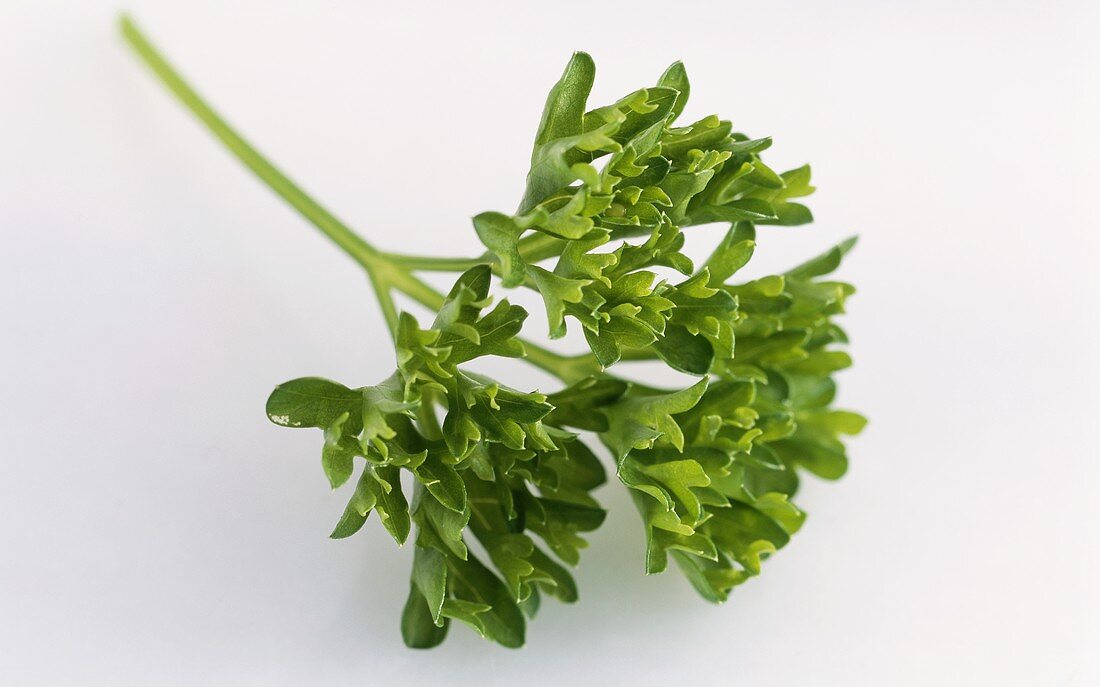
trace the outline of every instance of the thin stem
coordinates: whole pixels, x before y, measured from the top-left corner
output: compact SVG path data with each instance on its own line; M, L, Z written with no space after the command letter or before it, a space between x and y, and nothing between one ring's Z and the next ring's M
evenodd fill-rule
M564 356L527 341L522 341L527 355L525 359L534 366L544 371L568 384L578 381L590 375L597 374L603 370L592 354L584 354L577 356Z
M494 260L491 254L473 258L458 258L406 255L386 252L382 254L387 260L408 270L413 270L439 272L461 272L478 265L492 263Z
M390 292L390 285L380 280L378 275L374 272L368 271L368 275L374 291L377 297L379 304L392 338L396 339L398 320L398 313Z
M409 255L383 251L382 256L391 262L410 270L445 272L459 272L481 264L492 264L495 270L500 269L493 253L486 253L480 256L471 258L461 258ZM535 262L560 254L564 243L562 239L546 234L536 233L521 240L519 246L521 257L530 262Z
M389 284L393 287L427 308L438 311L446 300L444 295L412 274L403 270L394 268L386 272Z
M565 241L549 234L536 232L520 240L519 245L520 255L528 262L535 262L561 254Z
M249 169L304 217L366 269L391 334L396 332L398 314L389 289L395 289L430 309L438 310L446 299L442 294L412 274L411 270L438 271L461 271L480 264L496 262L490 253L477 258L442 258L382 253L323 207L286 176L232 128L182 77L166 60L126 14L121 16L120 25L123 36L154 73L201 122ZM524 340L528 354L526 361L568 383L600 369L592 356L565 357ZM526 241L525 246L532 260L549 256L560 243L557 238L547 236Z
M254 148L230 126L201 97L164 58L127 15L121 15L120 24L122 34L135 51L157 76L177 97L227 148L259 178L354 259L369 270L377 260L377 250L314 200Z

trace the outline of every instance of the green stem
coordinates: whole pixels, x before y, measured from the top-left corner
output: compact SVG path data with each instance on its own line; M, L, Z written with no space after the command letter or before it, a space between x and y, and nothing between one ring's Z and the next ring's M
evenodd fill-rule
M369 270L377 260L378 251L314 200L270 162L224 121L178 73L142 33L127 15L122 15L119 22L122 34L135 51L157 76L177 97L231 152L267 185L347 253Z
M554 376L568 384L578 381L590 375L598 374L602 369L592 354L584 354L576 356L563 356L553 352L527 341L523 341L526 353L525 359L534 366Z
M565 241L549 234L536 232L519 240L519 247L520 253L524 260L532 263L561 254Z
M474 258L457 258L407 255L386 252L383 255L387 260L408 270L440 272L461 272L478 265L493 263L494 259L490 254Z
M366 269L391 334L396 332L398 312L390 294L391 287L433 310L438 310L446 299L442 294L412 274L411 270L438 271L462 271L476 265L495 262L490 254L476 258L441 258L383 253L357 234L307 194L244 139L214 110L201 97L167 61L126 14L120 17L121 32L136 53L184 105L251 171L311 223ZM592 369L590 356L566 357L525 341L528 354L526 361L566 382L577 380ZM540 255L558 240L548 237L536 241L531 247L533 255Z
M396 339L398 322L398 313L390 291L390 285L381 280L375 272L368 271L368 275L392 338Z
M499 272L499 264L492 253L486 253L480 256L471 258L459 258L412 255L385 252L381 255L389 261L410 270L444 272L460 272L480 264L491 264L495 272ZM522 239L519 243L520 252L525 261L537 262L546 258L560 255L564 243L562 239L542 233L536 233Z
M399 269L394 269L388 273L388 283L402 293L429 309L438 311L442 306L446 297L440 292L410 273Z

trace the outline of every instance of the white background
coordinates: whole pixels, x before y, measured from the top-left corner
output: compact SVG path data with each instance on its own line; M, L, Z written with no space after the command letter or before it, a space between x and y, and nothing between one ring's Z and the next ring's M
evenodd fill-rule
M396 549L374 520L349 541L327 540L347 493L330 494L318 463L320 435L275 428L261 412L274 383L310 373L364 385L387 375L394 364L377 308L358 269L240 168L129 55L115 32L115 2L0 2L0 679L4 685L355 685L398 684L1096 685L1098 577L1096 294L1100 13L1091 2L738 3L450 3L266 2L129 3L143 26L230 120L341 216L383 247L442 255L480 252L467 218L483 209L513 209L543 99L573 49L589 50L600 68L593 102L602 103L652 81L674 58L685 60L694 86L687 118L718 112L748 134L775 136L766 160L783 169L811 161L818 187L811 228L763 228L755 270L780 270L854 232L863 239L840 274L860 287L846 320L857 365L841 376L841 404L866 412L872 424L852 445L851 473L836 485L809 481L800 499L811 518L794 541L721 608L700 601L677 572L645 578L638 518L617 482L598 493L612 513L576 571L582 598L574 607L545 603L522 651L501 650L460 627L434 652L407 651L397 633L411 551ZM509 362L491 365L520 387L553 388L547 378ZM723 229L692 229L697 256Z

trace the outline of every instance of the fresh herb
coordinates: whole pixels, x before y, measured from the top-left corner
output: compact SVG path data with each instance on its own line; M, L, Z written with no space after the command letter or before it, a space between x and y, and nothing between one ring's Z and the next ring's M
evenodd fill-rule
M544 595L575 602L578 591L569 570L605 515L592 493L606 481L605 469L590 445L597 439L610 452L618 479L632 492L647 537L644 571L663 572L672 558L702 597L724 602L733 587L760 573L762 561L787 543L806 517L791 501L803 470L830 480L845 474L847 461L841 435L858 433L866 422L859 414L833 409L834 373L850 365L844 332L835 322L853 288L827 278L854 244L854 238L783 274L745 281L735 278L755 252L757 225L802 226L813 218L798 199L811 193L809 166L777 174L760 157L772 140L743 135L715 115L675 127L691 90L683 65L675 62L656 82L604 107L588 109L595 69L590 56L576 52L550 92L537 133L524 195L516 213L486 212L473 218L473 228L488 252L473 259L418 257L383 252L359 237L271 165L199 98L126 17L121 28L128 42L162 80L242 162L363 267L375 290L395 345L394 374L372 385L352 387L320 378L296 379L277 386L267 402L267 415L276 425L322 429L321 465L333 489L355 479L352 497L330 536L346 538L361 529L372 514L400 545L412 538L415 549L409 594L400 626L409 647L438 646L454 620L507 647L519 647ZM494 274L504 288L529 288L542 295L552 339L578 326L590 352L566 357L519 338L528 312L492 295ZM565 386L550 394L515 389L467 369L466 364L485 355L524 360L560 379ZM627 381L612 371L623 360L654 360L699 379L682 389L662 389ZM731 226L705 263L697 267L682 251L686 227L720 222ZM441 295L414 275L418 270L460 273L449 293ZM394 306L394 291L410 297L434 313L422 322ZM472 536L488 557L481 561L466 544ZM414 487L408 496L401 482L406 470Z

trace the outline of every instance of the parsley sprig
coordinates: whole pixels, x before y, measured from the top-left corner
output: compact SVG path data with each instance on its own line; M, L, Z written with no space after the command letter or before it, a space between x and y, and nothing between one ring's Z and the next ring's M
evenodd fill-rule
M318 204L234 131L174 70L128 18L121 19L123 36L166 86L256 175L359 264L372 284L394 342L395 370L376 384L354 387L319 378L294 379L274 388L266 413L276 425L322 429L321 465L333 489L355 480L353 495L330 536L343 539L361 530L372 513L398 544L414 541L413 571L400 629L409 647L435 647L457 620L503 646L519 647L544 595L572 603L578 592L569 570L606 514L592 494L606 481L605 468L589 444L601 442L613 458L616 475L634 497L646 535L645 572L663 572L672 558L704 599L723 602L733 587L760 573L762 561L787 543L806 517L793 502L801 471L836 480L848 467L842 436L858 433L866 423L860 415L833 408L834 373L850 365L844 332L835 322L853 288L827 278L854 244L853 238L784 274L744 281L736 277L755 252L757 225L806 225L813 216L797 199L812 193L809 166L777 174L760 159L772 139L747 137L714 115L676 127L691 89L683 65L675 62L657 81L606 106L588 109L596 68L587 53L575 53L549 95L536 135L524 194L515 212L487 211L472 219L486 253L472 258L410 256L379 250ZM579 326L589 351L565 356L520 338L527 311L493 295L494 274L502 289L527 288L542 296L551 339ZM487 355L524 360L560 379L564 387L550 394L515 389L467 369L466 363ZM612 369L621 360L658 360L698 380L680 389L657 389L621 378ZM704 264L697 266L682 251L686 227L719 221L731 226ZM449 293L441 294L416 276L422 270L459 273ZM396 308L393 293L403 293L433 313L429 325ZM472 537L485 553L482 561L467 546Z

